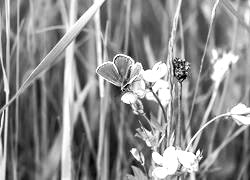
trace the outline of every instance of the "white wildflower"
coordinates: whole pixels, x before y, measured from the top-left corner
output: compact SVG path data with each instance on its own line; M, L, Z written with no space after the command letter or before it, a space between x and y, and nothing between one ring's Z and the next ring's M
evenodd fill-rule
M168 82L161 79L159 80L154 84L152 88L153 92L157 95L162 105L165 106L168 104L171 98L171 96L170 87ZM149 91L146 95L146 99L156 101L157 103L157 101L152 92Z
M156 63L153 67L152 69L146 70L143 72L142 71L142 76L144 80L148 82L152 82L152 83L157 81L158 80L162 78L166 75L167 71L167 65L164 63L160 61L161 62Z
M152 154L152 158L155 163L159 165L159 167L154 168L152 174L154 177L162 179L169 175L174 175L176 172L178 168L179 163L177 158L177 154L175 148L176 147L170 146L164 151L163 156L161 155L157 152L153 152Z
M212 55L213 57L211 61L212 61L213 65L213 73L211 75L211 79L217 84L215 85L219 85L223 78L225 74L228 70L230 66L230 65L234 64L238 61L239 57L231 52L226 53L224 52L221 57L220 57L218 52L216 50L212 50Z

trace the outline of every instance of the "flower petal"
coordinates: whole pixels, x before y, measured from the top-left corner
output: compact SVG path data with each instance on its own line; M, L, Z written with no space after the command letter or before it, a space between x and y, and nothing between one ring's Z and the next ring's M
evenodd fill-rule
M164 179L166 176L171 175L173 174L169 174L168 170L166 168L162 167L156 167L152 172L152 176L153 176L157 178Z
M176 154L176 151L174 146L168 146L170 147L166 148L163 154L163 157L166 158L173 156L177 155Z
M190 172L194 172L198 170L198 166L199 160L198 160L196 155L191 152L184 151L180 150L176 150L179 162L183 165L183 167L187 169Z
M213 59L213 73L211 75L211 79L218 85L221 81L223 78L225 74L228 70L230 66L230 65L234 64L238 61L239 57L231 52L224 52L221 57L220 57L217 52L217 55L215 55L215 52L213 52L214 56L216 59L217 60Z
M238 125L250 125L250 116L236 115L232 115L231 117L235 120Z
M160 78L164 77L167 73L167 71L168 69L166 64L160 61L161 62L157 62L153 67L152 70L157 72L157 73Z
M122 95L121 100L123 102L127 104L134 104L136 101L138 97L136 96L137 95L131 92L126 92L126 93Z
M155 163L159 165L162 165L163 163L163 156L162 156L157 152L153 152L152 154L152 158Z
M157 102L154 96L152 92L147 92L146 95L145 95L147 100L149 100L156 101Z
M163 156L164 161L163 162L163 166L168 169L168 173L171 174L175 174L176 170L177 171L179 164L176 151L175 148L176 147L171 146L169 147L164 151Z
M160 89L158 92L158 96L161 103L164 107L170 102L171 97L170 90L168 89Z
M249 108L244 104L240 103L238 104L231 109L230 113L233 114L242 115L240 114L245 114L249 113L250 115L250 108Z
M145 81L150 82L155 82L161 78L157 72L152 70L146 70L142 72L142 76Z
M154 92L156 92L160 89L169 89L170 87L169 83L167 81L160 79L157 81L156 82L152 88Z

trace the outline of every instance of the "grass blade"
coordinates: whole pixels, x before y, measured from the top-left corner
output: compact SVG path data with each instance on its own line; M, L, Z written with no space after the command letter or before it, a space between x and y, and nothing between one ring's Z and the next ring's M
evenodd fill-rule
M100 0L93 4L76 22L70 29L53 48L40 63L32 72L29 76L24 82L16 93L10 100L7 104L6 104L0 109L0 113L13 102L16 98L22 94L27 87L34 82L35 79L39 77L39 75L46 70L47 70L54 65L57 59L57 58L64 50L73 40L80 32L84 26L88 23L95 13L101 6L104 2L106 0Z

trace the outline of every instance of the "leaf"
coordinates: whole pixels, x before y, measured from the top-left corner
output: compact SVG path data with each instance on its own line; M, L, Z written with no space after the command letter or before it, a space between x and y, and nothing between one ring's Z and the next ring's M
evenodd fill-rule
M32 84L35 80L37 78L41 75L41 73L53 66L56 62L57 58L64 50L74 39L80 32L84 26L88 23L95 13L101 6L104 2L106 0L99 0L90 7L74 24L69 30L45 57L40 63L31 73L18 90L15 95L11 98L9 102L3 106L0 110L0 113L14 101L21 94L26 90L28 86Z

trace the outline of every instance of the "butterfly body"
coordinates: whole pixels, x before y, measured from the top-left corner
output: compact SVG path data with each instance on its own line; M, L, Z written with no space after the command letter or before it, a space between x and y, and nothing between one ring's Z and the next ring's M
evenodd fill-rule
M133 59L130 57L123 54L119 54L114 57L113 62L108 61L97 67L96 72L99 75L107 81L111 83L116 86L120 87L122 89L120 90L125 90L129 84L133 82L140 74L142 67L140 63L135 63Z

